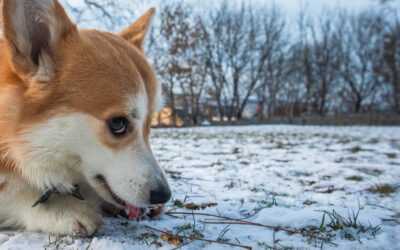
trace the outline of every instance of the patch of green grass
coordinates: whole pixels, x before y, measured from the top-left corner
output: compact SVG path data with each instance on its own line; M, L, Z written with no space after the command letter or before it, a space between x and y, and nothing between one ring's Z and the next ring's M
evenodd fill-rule
M304 186L311 186L315 184L317 182L315 181L307 181L300 179L298 180L301 185Z
M351 241L360 240L360 234L370 234L374 239L376 235L380 230L379 225L375 226L368 224L363 224L359 221L359 217L360 211L364 208L360 205L357 212L351 211L351 213L348 211L347 215L344 216L338 213L334 209L332 212L324 210L322 211L323 213L321 221L319 226L309 226L300 230L310 235L315 236L326 238L330 241L339 234L341 237ZM312 239L308 242L311 243ZM321 249L323 245L322 242Z
M261 249L270 250L275 249L274 247L267 244L267 243L260 241L262 242L257 242L257 246Z
M382 195L389 195L395 192L400 188L400 184L395 185L387 184L384 184L380 185L375 185L366 190L373 193L378 193Z
M228 224L220 233L217 238L216 241L225 242L229 242L230 240L226 238L224 238L225 235L230 231L232 231L229 228L230 225Z
M199 238L203 238L204 236L202 232L196 228L196 220L194 216L193 217L193 223L189 223L181 226L178 226L174 227L175 233L175 235L185 235L183 236L194 238L192 239Z
M251 192L255 192L255 193L264 191L264 189L262 188L254 187L250 189Z
M148 246L152 245L151 244L151 242L149 243L150 240L153 240L153 242L159 238L156 234L150 233L145 233L141 234L138 238L137 236L137 240L138 240L144 244Z
M43 245L44 249L56 249L56 250L60 249L64 249L72 245L75 241L75 239L70 237L65 237L60 235L54 236L56 235L48 235L48 243L46 243ZM85 238L87 239L82 238L83 241L88 243L90 246L91 239Z
M328 148L326 148L325 151L328 152L336 152L337 150L332 149Z
M211 165L212 167L215 166L222 166L223 165L222 161L218 160L217 162L213 162Z
M400 149L400 141L398 140L393 139L389 141L391 142L390 143L392 147L396 149Z
M301 204L309 206L316 203L315 201L307 200L306 200Z
M164 171L168 174L169 174L172 179L181 179L181 176L182 172L167 170Z
M284 159L272 159L276 162L283 163L287 163L291 161L292 160Z
M357 181L362 181L363 179L363 177L354 175L352 176L346 177L346 180Z
M182 201L178 199L175 199L173 202L173 204L175 207L182 208L184 207L184 205Z
M357 153L363 150L362 149L360 146L356 146L354 147L349 149L350 152L353 153Z
M340 157L340 158L335 160L335 163L352 162L356 162L358 159L357 157L349 156L347 157Z
M379 139L375 138L370 139L367 143L370 144L377 144L379 141Z
M335 160L335 163L342 163L344 161L344 157L340 157L340 158Z
M232 154L239 154L240 150L239 148L234 148L232 152Z
M331 229L334 231L342 231L345 238L351 240L355 240L356 238L353 232L348 231L345 229L355 229L357 234L362 233L370 233L374 238L376 234L380 229L380 226L365 225L361 224L358 219L359 218L359 214L362 209L360 206L356 213L353 210L351 214L348 212L347 216L343 216L339 214L334 210L332 212L324 211L323 219L326 215L330 218L330 222L326 224L325 223L326 227ZM324 227L324 219L320 225L320 229Z
M376 176L381 175L384 171L379 169L375 169L363 168L359 168L356 170L358 170L363 173Z
M230 183L225 185L224 187L228 189L232 189L232 188L236 187L236 185L232 180Z
M386 155L389 159L393 159L397 158L397 154L395 153L386 153Z
M262 205L263 207L270 208L274 206L278 206L278 204L276 200L275 195L272 194L268 196L267 197L266 199L259 202L259 205Z
M336 191L344 191L344 188L335 188L335 186L331 185L327 186L321 185L317 186L314 186L313 189L318 193L328 193L328 194L332 193Z
M349 156L351 157L346 157L345 160L347 161L356 162L358 160L357 157L353 157Z
M275 245L271 246L266 243L262 241L261 242L257 242L258 249L272 250L281 249L286 250L290 250L294 249L294 247L282 246L284 245L280 244L280 240L278 239L274 239L274 244Z
M349 139L342 139L337 142L337 143L342 144L347 144L351 142Z
M257 204L258 206L250 211L243 211L246 217L251 217L258 213L262 210L264 209L273 207L278 205L276 198L276 194L271 193L267 195L265 199L260 201L256 201L251 199L250 202L257 202Z
M308 177L314 174L310 173L311 172L305 172L295 171L294 170L293 175L297 177L298 176L304 176Z
M329 180L333 177L332 176L328 175L323 175L323 176L319 178L322 180Z

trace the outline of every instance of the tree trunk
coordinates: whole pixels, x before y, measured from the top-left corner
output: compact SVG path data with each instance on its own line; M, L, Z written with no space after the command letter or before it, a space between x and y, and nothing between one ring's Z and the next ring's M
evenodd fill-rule
M238 121L241 120L242 116L242 111L238 111L237 115L237 119Z
M263 98L259 101L258 106L258 113L257 115L259 120L261 121L265 119L264 114L265 98Z
M163 125L161 124L161 120L162 110L161 109L158 113L157 118L158 127L159 126Z
M175 99L174 93L171 87L170 92L171 109L171 112L172 126L175 127L177 126L176 117Z
M224 112L223 107L221 103L220 96L217 96L216 99L218 107L220 119L221 123L222 122L224 118Z
M396 85L396 84L392 87L394 87L393 93L394 99L394 108L395 112L399 113L400 115L400 90Z
M325 110L327 90L326 84L326 80L324 80L322 84L321 97L321 101L319 110L319 114L322 116L325 116Z
M268 115L267 119L268 119L273 116L274 112L275 104L276 103L275 98L275 93L272 95L274 96L269 103L268 108L268 112L267 116Z
M393 65L391 67L392 72L393 76L393 80L392 84L393 88L394 106L395 111L400 114L400 85L398 72L396 69L394 62L393 61Z
M362 99L358 94L357 97L355 104L355 112L358 113L359 113L361 109L361 105Z

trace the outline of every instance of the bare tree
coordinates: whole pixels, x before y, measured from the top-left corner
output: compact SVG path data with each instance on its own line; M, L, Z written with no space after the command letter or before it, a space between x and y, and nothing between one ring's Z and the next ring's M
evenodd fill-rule
M382 38L383 22L379 15L371 11L372 12L363 12L357 15L349 15L345 12L341 12L341 20L338 24L338 31L335 36L335 42L338 47L338 56L340 60L337 65L338 72L344 83L339 90L338 95L351 106L351 111L359 112L365 102L375 94L378 87L378 82L377 75L374 70L381 53L378 45Z
M221 119L225 116L230 120L235 119L240 120L245 107L251 95L254 94L260 82L264 70L264 63L267 51L263 46L262 39L259 27L261 19L256 18L263 12L254 13L251 5L242 4L239 9L225 1L219 9L211 15L212 22L209 33L210 34L207 47L209 51L207 59L207 66L212 84L212 88L210 92L214 97L217 103Z
M74 20L76 22L80 24L80 26L88 26L93 27L93 25L97 28L116 32L121 30L129 25L134 19L134 11L136 6L128 2L122 2L110 0L84 0L74 1L60 0Z
M209 77L212 83L212 87L208 91L209 95L216 100L219 113L220 120L223 121L226 111L225 112L224 101L226 98L223 94L223 90L228 83L226 76L227 72L227 68L225 65L226 56L225 51L223 40L224 33L223 32L223 28L224 24L218 14L211 13L210 16L212 20L212 24L208 26L208 38L206 41L206 49L208 53L206 55L206 66Z
M307 17L307 8L303 8L299 13L297 24L298 25L299 35L298 42L292 45L292 51L292 65L291 72L295 72L297 70L300 72L298 82L305 86L305 92L304 101L307 107L307 112L310 113L314 112L313 107L315 108L314 92L315 84L315 74L316 70L315 68L312 47L310 40L310 31L309 27L313 25L312 21L313 20Z
M158 58L155 62L157 72L161 78L164 90L167 95L168 104L172 111L173 124L176 125L177 102L181 103L185 112L193 124L197 124L200 120L201 116L201 99L204 91L206 80L206 72L204 58L204 42L207 38L205 27L200 18L194 14L188 6L180 4L178 5L171 5L165 6L161 13L160 41L156 46L156 53L152 52L152 56L163 55L162 58Z
M376 70L379 74L381 74L384 82L388 83L389 89L389 95L394 112L400 113L400 22L399 17L397 13L395 13L395 19L391 22L387 23L382 46L384 52L381 59L382 64L377 65Z
M217 97L222 105L226 107L226 115L229 121L236 116L239 120L241 115L238 113L241 105L241 94L240 92L242 85L246 83L243 81L245 69L249 59L249 52L247 49L248 30L247 29L247 10L243 4L239 11L233 8L225 1L223 5L219 8L212 18L214 27L211 33L213 38L210 42L214 44L211 48L217 52L211 51L211 57L208 61L210 70L212 70L215 92L222 96Z
M276 102L278 92L282 87L287 76L288 35L285 31L285 21L281 12L276 6L271 6L266 12L259 26L260 32L260 38L258 41L258 49L254 52L260 56L255 64L256 70L253 65L251 68L250 78L253 82L259 79L260 83L257 89L257 94L259 106L258 115L259 119L264 119L265 114L264 109L265 104L268 104L268 118L272 115L273 108Z
M335 17L332 13L324 12L319 18L316 26L310 26L312 37L312 49L314 69L314 78L315 84L313 93L315 110L319 115L326 115L328 100L329 96L332 92L332 86L338 83L337 80L338 76L336 70L338 61L335 43L333 38L335 30Z
M304 60L304 44L300 42L292 44L288 53L288 62L286 65L286 74L284 83L279 90L278 95L279 99L284 101L287 108L287 116L289 117L289 121L294 115L294 110L296 105L300 106L301 109L308 109L308 103L306 98L310 90L310 89L306 87L307 83L303 64Z
M253 4L244 2L240 4L225 0L221 5L208 11L198 12L191 9L188 4L166 3L159 9L145 49L156 70L164 91L168 105L172 111L173 124L178 111L186 114L187 121L196 124L206 116L213 117L218 113L220 120L241 120L249 102L258 101L257 117L261 120L276 114L285 114L290 118L303 112L325 116L328 111L335 110L358 112L362 110L377 109L391 105L396 112L400 113L400 29L399 18L390 19L388 14L399 12L392 9L393 1L382 1L381 9L382 13L371 11L358 14L351 14L341 11L323 12L319 17L307 13L307 7L300 11L297 22L297 30L286 25L286 16L274 5ZM112 31L118 31L130 24L135 19L134 10L138 10L138 5L131 5L129 1L98 0L100 1L84 0L71 1L61 0L80 26L89 26Z
M203 48L208 35L205 29L205 27L199 16L195 16L191 13L189 13L193 18L188 21L189 26L187 31L181 36L186 40L186 44L184 53L189 70L186 75L187 77L185 81L181 81L180 84L184 106L192 124L197 124L202 116L201 111L202 107L201 102L201 98L203 97L206 81L205 52Z
M163 90L167 97L168 105L171 109L172 122L173 126L176 126L176 91L179 86L179 82L188 79L185 75L190 71L181 56L182 53L188 45L187 40L181 36L186 33L188 26L187 22L185 21L188 17L185 9L181 6L165 6L161 13L161 21L160 34L163 42L158 44L157 53L163 55L163 57L156 61L155 67L161 79Z

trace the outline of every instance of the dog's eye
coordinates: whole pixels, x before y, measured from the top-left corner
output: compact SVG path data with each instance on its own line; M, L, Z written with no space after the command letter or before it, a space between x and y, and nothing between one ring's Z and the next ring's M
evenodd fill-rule
M108 126L112 134L116 136L121 136L125 134L127 130L128 126L128 120L124 117L117 117L109 120L108 121Z

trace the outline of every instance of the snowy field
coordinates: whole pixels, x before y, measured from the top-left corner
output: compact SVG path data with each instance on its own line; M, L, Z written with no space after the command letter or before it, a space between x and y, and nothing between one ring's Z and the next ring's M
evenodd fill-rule
M222 249L235 247L218 243L209 243L198 238L261 249L312 249L316 248L333 249L400 249L400 127L354 127L280 126L249 126L244 127L211 127L176 129L154 129L152 135L153 149L161 165L166 169L173 192L173 200L165 207L169 214L154 220L130 221L119 219L106 219L104 227L92 238L59 237L36 233L16 232L0 232L0 249L140 249L155 248L170 249L184 245L181 249ZM222 219L208 215L218 215L240 220ZM174 237L156 230L187 237Z

